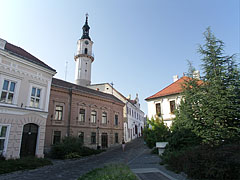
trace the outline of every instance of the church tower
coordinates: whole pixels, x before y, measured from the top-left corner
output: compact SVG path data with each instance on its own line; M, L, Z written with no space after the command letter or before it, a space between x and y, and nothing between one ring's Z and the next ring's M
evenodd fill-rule
M77 45L77 53L74 58L76 62L75 78L75 82L77 85L86 86L90 85L91 83L91 65L94 60L92 49L93 41L91 41L91 39L89 35L89 30L90 28L88 24L88 14L86 14L86 20L84 26L82 27L83 31L83 33L81 39L78 40Z

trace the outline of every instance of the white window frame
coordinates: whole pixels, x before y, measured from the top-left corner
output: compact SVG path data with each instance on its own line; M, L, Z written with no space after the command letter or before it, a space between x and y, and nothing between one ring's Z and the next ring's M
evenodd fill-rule
M63 116L64 106L60 104L56 104L55 106L55 110L54 113L55 111L54 116L55 116L54 119L58 121L62 121L63 120ZM61 107L62 109L61 110L57 110L57 107ZM59 115L61 114L61 119Z
M6 80L17 83L15 85L14 95L13 98L12 103L0 102L1 104L8 105L15 105L16 107L17 103L17 102L19 94L21 80L16 78L10 77L12 76L0 75L0 97L2 93L4 80Z
M102 112L102 124L107 124L107 112L103 111L105 112ZM104 115L105 113L105 117Z
M97 111L95 110L91 110L91 118L90 122L94 124L96 124L97 121ZM95 116L92 116L92 112L95 112L96 114ZM96 118L93 118L94 117Z
M81 122L85 122L86 120L86 109L81 107L79 109L78 121ZM84 119L82 121L82 114L80 114L81 109L85 110L84 111Z
M44 97L46 88L43 86L41 86L36 84L30 83L30 85L28 97L28 102L27 104L28 108L32 109L36 109L43 110L43 103L46 97L45 96ZM32 89L33 87L36 88L41 89L40 96L39 107L34 107L30 106L31 100Z
M4 137L0 137L0 139L5 139L4 143L4 147L2 151L0 151L0 155L1 153L4 157L6 155L8 143L10 130L11 126L11 124L0 124L0 133L1 135L2 126L7 126L6 136Z

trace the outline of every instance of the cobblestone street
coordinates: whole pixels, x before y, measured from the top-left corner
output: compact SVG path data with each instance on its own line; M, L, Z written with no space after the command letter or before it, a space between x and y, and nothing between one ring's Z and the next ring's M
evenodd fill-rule
M159 162L159 157L155 155L151 155L149 150L143 143L142 137L135 140L130 143L127 143L126 147L125 152L122 152L121 147L116 147L100 154L85 158L76 160L65 160L53 161L54 165L50 166L46 166L38 169L25 171L20 171L13 173L2 175L0 177L1 180L57 180L75 180L82 175L91 170L97 168L102 167L107 164L112 163L125 163L137 174L140 179L145 180L150 180L158 179L166 180L170 179L165 176L161 172L165 171L165 169L159 170L160 167ZM173 179L185 179L178 176L180 175L170 174Z

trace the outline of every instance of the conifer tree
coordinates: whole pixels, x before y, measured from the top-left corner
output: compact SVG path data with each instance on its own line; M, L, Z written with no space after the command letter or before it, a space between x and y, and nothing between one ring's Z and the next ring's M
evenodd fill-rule
M204 34L205 40L205 44L199 47L199 53L203 56L202 61L203 62L202 66L203 70L202 83L191 77L184 85L183 99L180 105L179 110L176 115L176 119L173 128L179 128L184 127L192 130L197 136L201 137L203 143L214 145L218 145L227 141L240 141L240 72L237 65L234 60L234 56L224 56L224 43L213 35L209 27L206 31Z

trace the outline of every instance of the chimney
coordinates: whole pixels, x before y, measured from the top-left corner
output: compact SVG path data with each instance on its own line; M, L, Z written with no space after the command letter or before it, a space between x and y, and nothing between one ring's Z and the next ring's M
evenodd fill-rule
M130 100L131 98L131 94L129 94L127 98L128 99Z
M178 79L178 75L174 75L173 78L173 82L176 82Z
M3 50L5 49L6 41L0 38L0 49L4 49Z
M201 71L197 70L193 72L193 78L200 80L200 72Z

